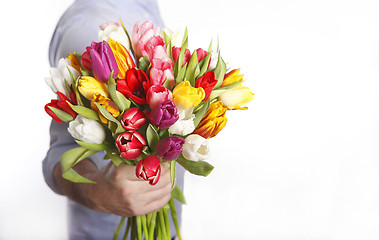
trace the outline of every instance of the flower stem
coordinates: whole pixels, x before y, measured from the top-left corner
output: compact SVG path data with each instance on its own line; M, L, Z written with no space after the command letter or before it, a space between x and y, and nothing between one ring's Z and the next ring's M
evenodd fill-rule
M180 240L182 240L182 237L180 231L179 225L177 219L177 214L174 202L174 198L172 197L169 202L171 213L171 215L173 220L177 235L179 239Z
M135 217L136 221L137 231L137 236L138 240L142 240L142 231L141 220L141 216L137 216Z
M163 209L159 209L161 210L158 210L159 222L159 228L161 229L162 237L161 239L167 239L166 229L165 224L164 215L163 217L164 212L163 214Z
M118 237L122 226L125 219L125 217L122 217L118 226L115 231L113 238L113 240L117 240Z
M149 221L149 240L154 240L154 234L155 230L156 222L157 211L156 211L152 213L151 214L151 221Z
M143 239L148 240L149 233L148 230L147 226L146 215L142 215L141 217L140 215L142 226L143 231L145 238Z
M127 224L124 235L122 240L126 240L130 230L131 226L131 220L132 219L128 218Z

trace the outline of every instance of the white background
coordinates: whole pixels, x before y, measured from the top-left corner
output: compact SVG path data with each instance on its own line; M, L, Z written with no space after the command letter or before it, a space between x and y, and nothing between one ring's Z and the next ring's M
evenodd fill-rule
M379 165L378 161L379 125L379 2L364 0L293 1L273 0L215 0L209 1L159 0L160 8L165 24L174 30L188 27L190 48L207 47L211 39L219 36L222 55L231 68L240 68L256 98L249 105L249 111L228 111L229 121L225 129L211 141L212 157L210 161L216 168L208 178L186 175L185 193L188 204L184 209L183 234L185 240L220 239L294 240L359 239L379 239ZM1 97L1 134L3 138L0 174L0 240L22 239L35 240L67 239L65 200L48 189L43 180L41 162L48 147L48 127L50 120L42 108L54 96L42 79L48 75L48 44L58 18L72 1L65 0L7 1L0 9L1 31L0 46L2 86Z

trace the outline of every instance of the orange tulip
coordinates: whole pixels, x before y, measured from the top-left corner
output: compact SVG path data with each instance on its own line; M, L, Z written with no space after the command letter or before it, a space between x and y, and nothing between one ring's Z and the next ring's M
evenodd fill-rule
M135 67L134 61L128 51L123 45L116 41L110 38L108 42L109 45L114 55L119 69L118 78L124 79L127 71L130 69Z
M102 115L100 111L95 104L95 102L96 102L106 109L112 116L116 118L117 117L119 116L120 112L116 104L113 102L108 98L103 96L99 93L94 93L93 98L91 101L91 106L93 110L97 111L102 122L106 124L108 123L108 119L107 119Z
M193 133L193 134L197 134L207 139L211 138L217 135L223 128L226 125L227 119L225 115L227 108L223 105L221 101L218 101L211 104L207 112Z

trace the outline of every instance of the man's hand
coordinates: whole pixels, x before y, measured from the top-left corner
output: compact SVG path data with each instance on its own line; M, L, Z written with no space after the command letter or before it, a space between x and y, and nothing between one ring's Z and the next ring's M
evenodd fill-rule
M135 172L136 167L124 164L117 167L111 162L101 170L97 170L96 166L89 160L84 160L74 167L78 173L96 182L96 184L80 183L73 183L62 178L60 165L58 164L54 172L54 176L59 190L71 199L92 209L99 211L111 213L127 217L141 215L160 209L170 200L171 194L171 181L170 177L169 164L165 163L161 163L161 175L159 181L156 185L151 186L148 181L137 178Z

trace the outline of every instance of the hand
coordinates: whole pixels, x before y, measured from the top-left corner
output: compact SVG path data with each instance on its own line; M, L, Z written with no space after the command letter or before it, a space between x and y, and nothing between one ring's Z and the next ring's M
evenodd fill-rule
M147 181L137 178L135 173L136 167L131 165L123 164L117 167L111 162L101 170L97 170L90 160L84 160L76 166L75 170L80 174L94 180L97 184L77 183L73 183L61 178L60 164L54 174L58 187L62 193L66 195L73 200L95 210L119 215L128 217L146 214L162 208L171 198L171 181L169 167L169 163L161 163L161 175L158 183L153 186Z

